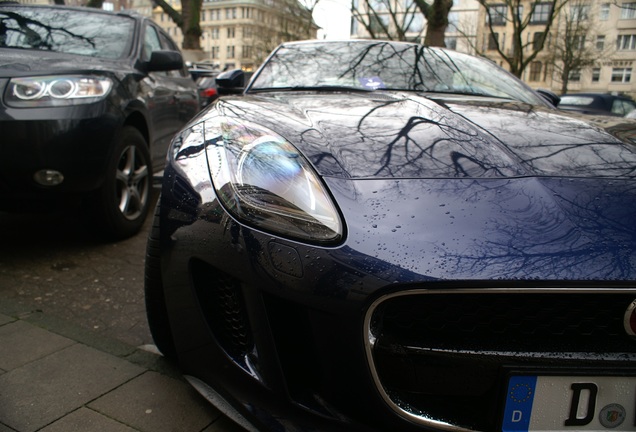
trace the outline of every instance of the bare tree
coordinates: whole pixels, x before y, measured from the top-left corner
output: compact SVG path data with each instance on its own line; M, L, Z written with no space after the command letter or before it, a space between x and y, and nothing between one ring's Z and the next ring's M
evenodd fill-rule
M560 24L556 30L558 35L552 48L552 54L548 61L554 66L555 80L561 82L561 94L567 93L571 76L592 65L601 58L605 58L608 54L609 49L596 47L591 39L594 35L588 11L589 4L578 0L571 0L569 8L564 9L560 15Z
M402 40L415 39L420 39L423 31L423 26L417 26L418 22L422 17L426 19L426 32L424 40L424 45L435 46L445 46L445 32L448 25L448 14L453 4L453 0L433 0L432 4L424 0L408 0L401 2L394 0L362 0L359 4L351 3L351 14L365 29L371 38L376 39Z
M276 0L273 7L266 16L265 20L258 25L253 27L253 32L252 45L254 49L254 59L257 64L261 63L272 50L282 43L289 41L315 38L318 26L313 22L313 12L319 1L320 0L305 0L300 3L296 0Z
M201 25L200 27L202 0L181 0L181 12L177 11L168 3L164 0L152 0L153 4L159 6L173 21L181 30L184 38L182 46L184 49L201 50L200 39L202 35Z
M413 27L420 13L414 0L408 0L403 3L400 3L394 0L362 0L356 5L353 1L351 4L351 12L354 19L361 24L372 39L381 39L406 41L409 37L413 39L419 39L421 35L423 28Z
M493 48L508 65L510 72L520 78L527 66L533 62L546 46L547 36L550 32L556 17L569 0L534 0L530 1L514 0L497 0L496 4L489 0L477 0L485 8L487 19L487 31L489 38L489 48ZM511 33L511 49L505 49L505 41L498 36L502 32ZM536 37L528 38L524 41L524 37L529 30L530 25ZM528 7L527 13L524 6Z

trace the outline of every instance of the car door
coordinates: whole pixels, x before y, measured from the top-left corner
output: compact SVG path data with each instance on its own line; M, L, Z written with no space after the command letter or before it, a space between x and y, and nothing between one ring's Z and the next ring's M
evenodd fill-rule
M174 92L176 105L178 126L175 132L179 129L195 115L200 109L200 104L198 90L196 83L185 66L180 69L167 72L167 84L169 84ZM168 37L162 30L160 36L165 50L179 51L173 40Z
M151 138L150 149L153 167L156 171L162 167L165 162L166 153L172 137L181 124L177 118L177 109L176 105L177 95L168 72L160 71L148 72L143 81L145 89L144 94L148 115ZM142 61L148 62L153 52L165 49L162 45L160 33L156 27L149 23L145 23L144 28L142 54Z

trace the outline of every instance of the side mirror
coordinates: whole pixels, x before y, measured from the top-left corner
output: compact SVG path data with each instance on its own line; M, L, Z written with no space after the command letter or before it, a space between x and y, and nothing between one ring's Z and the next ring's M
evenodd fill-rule
M549 90L545 89L537 89L536 92L540 95L553 106L557 107L559 103L561 98L553 92Z
M245 73L240 69L235 69L224 72L219 74L216 78L217 89L220 95L236 94L240 94L243 92L245 83Z
M153 51L149 60L146 66L147 72L178 70L184 68L184 62L181 53L175 51L162 50L158 51Z

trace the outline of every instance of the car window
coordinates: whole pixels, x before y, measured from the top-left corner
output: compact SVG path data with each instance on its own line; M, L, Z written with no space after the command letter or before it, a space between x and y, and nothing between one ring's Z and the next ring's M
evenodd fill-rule
M176 45L167 35L160 31L159 35L163 49L174 51L180 51ZM189 75L186 65L182 69L167 71L168 75L175 77L186 77Z
M590 97L582 96L562 96L559 104L562 105L590 106L594 102L594 98Z
M127 55L130 51L135 22L129 17L117 15L42 7L34 8L27 8L4 6L0 10L0 47L6 48L27 49L57 52L112 59L120 58Z
M268 61L251 86L252 90L267 89L344 87L363 90L390 90L470 94L513 99L534 104L543 104L538 96L518 80L489 61L455 52L413 44L393 44L373 41L363 50L349 42L288 44L279 48Z
M162 48L159 36L155 28L151 25L147 24L145 28L144 35L144 43L142 53L142 59L145 61L149 61L151 57L152 52L161 50Z
M636 107L634 104L628 101L618 99L613 102L612 109L612 113L614 113L623 116L627 115L630 112Z

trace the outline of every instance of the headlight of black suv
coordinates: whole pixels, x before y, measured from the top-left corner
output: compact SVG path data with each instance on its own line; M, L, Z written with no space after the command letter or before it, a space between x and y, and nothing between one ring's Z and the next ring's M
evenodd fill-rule
M64 106L93 103L105 98L111 89L113 84L112 80L106 77L85 75L69 75L63 76L21 77L11 79L5 93L5 103L9 106L18 108L25 107L45 107Z

